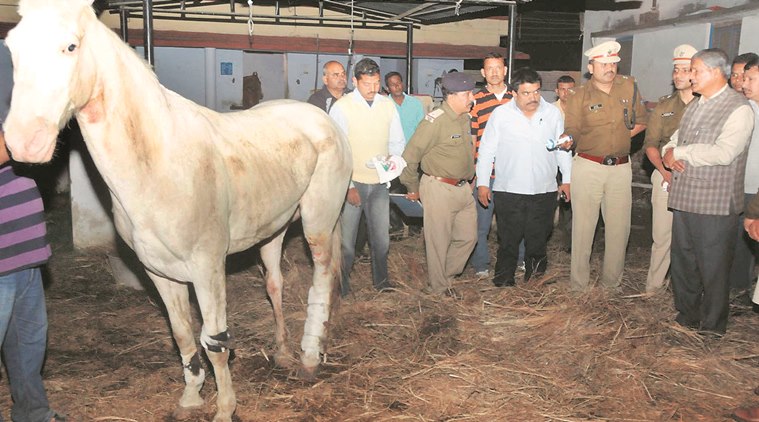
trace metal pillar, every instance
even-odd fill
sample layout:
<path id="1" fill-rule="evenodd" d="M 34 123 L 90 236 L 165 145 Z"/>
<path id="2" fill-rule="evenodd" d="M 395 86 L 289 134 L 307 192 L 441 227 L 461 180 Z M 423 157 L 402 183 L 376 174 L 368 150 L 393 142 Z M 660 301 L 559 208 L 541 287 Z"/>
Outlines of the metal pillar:
<path id="1" fill-rule="evenodd" d="M 407 34 L 406 65 L 406 75 L 407 93 L 410 95 L 413 91 L 412 63 L 413 53 L 413 24 L 408 24 L 406 29 Z"/>
<path id="2" fill-rule="evenodd" d="M 121 37 L 124 42 L 128 44 L 128 18 L 129 14 L 124 8 L 120 8 L 119 13 L 120 23 Z"/>
<path id="3" fill-rule="evenodd" d="M 516 4 L 509 4 L 509 27 L 508 40 L 509 38 L 508 47 L 507 81 L 510 85 L 513 68 L 513 65 L 514 59 L 513 59 L 515 43 L 515 32 L 517 11 L 516 10 Z"/>
<path id="4" fill-rule="evenodd" d="M 154 57 L 153 34 L 153 12 L 152 8 L 153 4 L 153 0 L 143 0 L 143 12 L 144 30 L 143 34 L 144 56 L 147 62 L 154 68 Z"/>

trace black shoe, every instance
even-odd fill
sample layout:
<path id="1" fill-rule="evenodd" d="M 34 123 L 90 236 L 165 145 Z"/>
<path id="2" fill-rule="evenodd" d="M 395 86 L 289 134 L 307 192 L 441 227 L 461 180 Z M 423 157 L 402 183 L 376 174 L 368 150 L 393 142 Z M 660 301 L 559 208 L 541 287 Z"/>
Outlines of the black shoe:
<path id="1" fill-rule="evenodd" d="M 493 280 L 493 284 L 497 287 L 511 287 L 515 285 L 515 282 L 513 278 L 508 280 L 500 279 L 495 279 Z"/>
<path id="2" fill-rule="evenodd" d="M 528 281 L 532 278 L 538 278 L 542 277 L 545 272 L 546 266 L 546 258 L 538 259 L 525 259 L 525 265 L 524 282 Z"/>
<path id="3" fill-rule="evenodd" d="M 740 306 L 752 306 L 752 301 L 751 292 L 748 290 L 734 290 L 730 292 L 730 304 Z"/>
<path id="4" fill-rule="evenodd" d="M 700 322 L 694 321 L 687 319 L 684 315 L 680 314 L 678 314 L 675 319 L 675 322 L 679 324 L 680 326 L 691 329 L 696 330 L 700 329 Z"/>

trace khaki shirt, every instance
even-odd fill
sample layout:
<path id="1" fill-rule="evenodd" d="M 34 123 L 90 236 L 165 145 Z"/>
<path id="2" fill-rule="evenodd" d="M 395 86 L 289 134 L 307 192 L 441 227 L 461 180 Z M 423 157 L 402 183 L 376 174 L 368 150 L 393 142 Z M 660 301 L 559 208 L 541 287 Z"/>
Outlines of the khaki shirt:
<path id="1" fill-rule="evenodd" d="M 669 142 L 672 135 L 678 128 L 684 110 L 687 105 L 681 98 L 677 90 L 671 94 L 660 98 L 658 104 L 650 115 L 648 121 L 644 145 L 644 150 L 650 147 L 656 148 L 658 151 Z"/>
<path id="2" fill-rule="evenodd" d="M 591 80 L 582 86 L 574 90 L 574 94 L 568 96 L 565 112 L 565 132 L 573 137 L 576 147 L 576 152 L 599 156 L 623 156 L 629 154 L 631 145 L 630 132 L 625 123 L 625 110 L 627 110 L 627 118 L 628 124 L 632 118 L 634 109 L 635 119 L 634 123 L 646 125 L 648 119 L 647 112 L 642 101 L 642 93 L 638 91 L 633 105 L 634 79 L 628 76 L 617 75 L 614 80 L 609 94 L 597 88 Z"/>
<path id="3" fill-rule="evenodd" d="M 406 186 L 409 192 L 418 192 L 419 186 L 419 180 L 418 169 L 420 165 L 423 172 L 428 175 L 456 179 L 472 180 L 475 172 L 470 121 L 470 116 L 466 113 L 458 116 L 445 101 L 440 107 L 427 114 L 417 127 L 411 139 L 403 152 L 403 157 L 407 164 L 400 177 L 401 183 Z"/>

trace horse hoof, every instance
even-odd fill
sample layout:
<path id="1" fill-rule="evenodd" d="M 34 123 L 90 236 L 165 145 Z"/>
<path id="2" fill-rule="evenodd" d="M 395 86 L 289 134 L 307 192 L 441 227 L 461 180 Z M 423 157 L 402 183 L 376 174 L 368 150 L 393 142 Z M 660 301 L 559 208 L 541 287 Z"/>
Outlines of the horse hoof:
<path id="1" fill-rule="evenodd" d="M 297 364 L 297 360 L 291 354 L 285 353 L 276 353 L 274 356 L 274 362 L 275 366 L 280 368 L 291 369 Z"/>
<path id="2" fill-rule="evenodd" d="M 302 366 L 298 369 L 297 374 L 298 378 L 307 381 L 315 381 L 319 370 L 319 365 L 311 367 Z"/>
<path id="3" fill-rule="evenodd" d="M 196 416 L 198 412 L 201 408 L 201 406 L 189 407 L 182 407 L 180 406 L 175 409 L 172 415 L 173 419 L 178 421 L 193 420 L 197 420 Z"/>

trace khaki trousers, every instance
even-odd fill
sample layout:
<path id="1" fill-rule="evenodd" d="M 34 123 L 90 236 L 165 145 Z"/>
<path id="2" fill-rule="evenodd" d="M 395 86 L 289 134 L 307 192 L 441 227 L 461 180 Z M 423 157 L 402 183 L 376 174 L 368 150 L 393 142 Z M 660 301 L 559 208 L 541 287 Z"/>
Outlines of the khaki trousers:
<path id="1" fill-rule="evenodd" d="M 670 253 L 672 234 L 672 214 L 667 205 L 669 192 L 662 190 L 662 183 L 664 179 L 659 170 L 654 170 L 651 176 L 651 181 L 653 185 L 651 197 L 652 211 L 652 233 L 653 243 L 651 249 L 651 254 L 649 268 L 646 283 L 646 292 L 652 293 L 657 291 L 665 286 L 665 278 L 670 266 Z"/>
<path id="2" fill-rule="evenodd" d="M 424 234 L 429 284 L 432 293 L 441 293 L 450 288 L 454 277 L 462 272 L 469 257 L 477 241 L 477 213 L 471 188 L 468 184 L 458 187 L 438 181 L 424 174 L 420 182 L 420 197 L 423 204 L 424 222 Z"/>
<path id="3" fill-rule="evenodd" d="M 573 291 L 584 291 L 588 289 L 590 278 L 590 259 L 595 231 L 600 209 L 605 225 L 605 239 L 604 258 L 600 282 L 607 287 L 614 288 L 619 285 L 624 267 L 625 256 L 630 230 L 632 195 L 631 187 L 632 173 L 630 163 L 613 166 L 606 166 L 578 156 L 574 156 L 571 179 L 571 200 L 573 216 L 572 225 L 572 247 L 570 284 Z"/>

